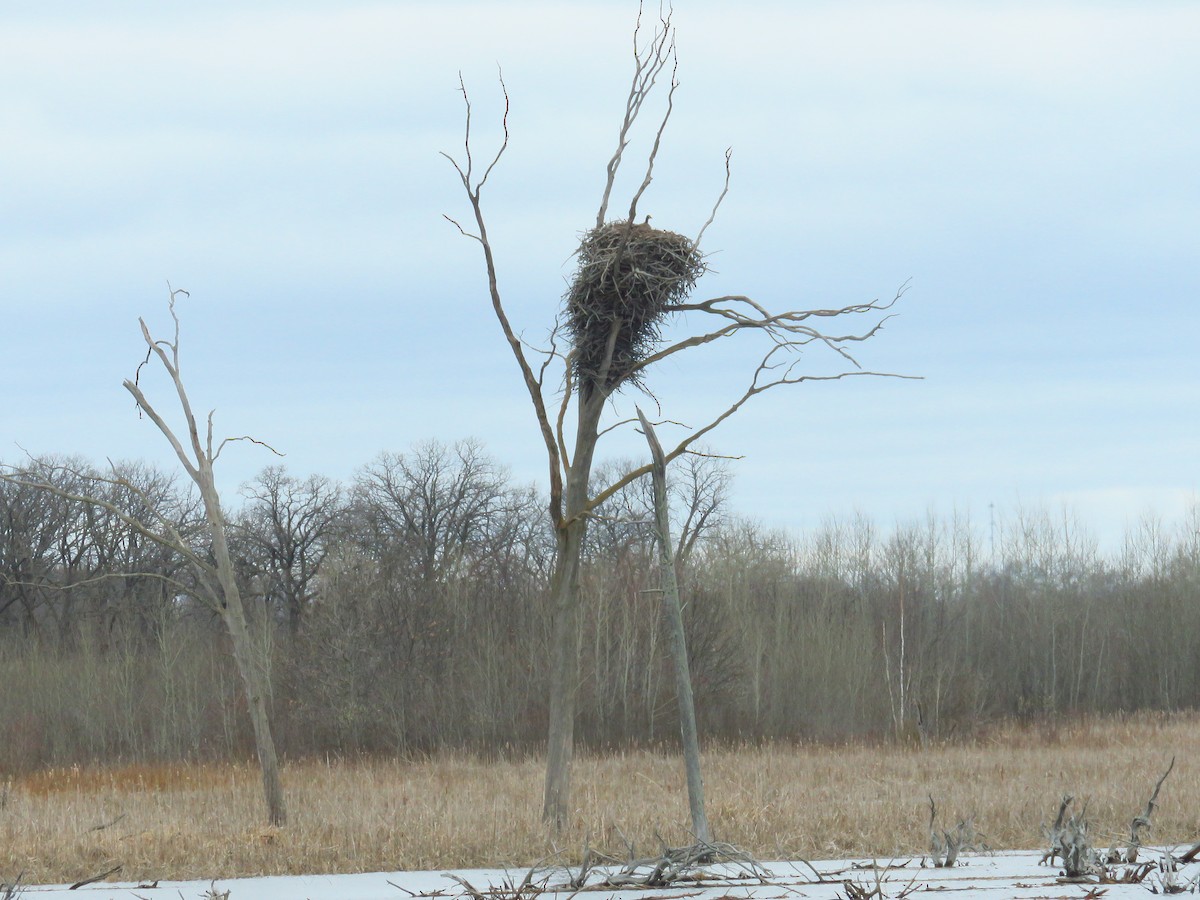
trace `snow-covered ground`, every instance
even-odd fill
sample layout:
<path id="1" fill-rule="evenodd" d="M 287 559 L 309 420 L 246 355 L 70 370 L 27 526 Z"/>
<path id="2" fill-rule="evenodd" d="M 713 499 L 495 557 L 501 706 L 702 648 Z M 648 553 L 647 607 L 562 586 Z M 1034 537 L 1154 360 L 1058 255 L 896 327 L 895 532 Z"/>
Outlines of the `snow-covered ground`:
<path id="1" fill-rule="evenodd" d="M 764 863 L 765 880 L 744 877 L 736 869 L 716 867 L 704 871 L 703 878 L 667 888 L 616 888 L 602 884 L 602 872 L 594 870 L 584 891 L 605 900 L 773 900 L 853 898 L 918 898 L 931 892 L 948 894 L 959 900 L 1056 900 L 1103 896 L 1107 900 L 1164 893 L 1164 881 L 1183 887 L 1200 874 L 1200 863 L 1182 867 L 1172 880 L 1156 865 L 1139 884 L 1080 884 L 1061 881 L 1061 869 L 1037 864 L 1041 855 L 1035 851 L 968 856 L 952 869 L 926 868 L 919 859 Z M 71 889 L 67 886 L 23 886 L 18 895 L 29 900 L 225 900 L 364 900 L 473 899 L 470 888 L 488 900 L 518 900 L 513 889 L 526 877 L 523 871 L 474 870 L 454 872 L 467 886 L 442 872 L 406 872 L 223 879 L 212 881 L 162 882 L 155 884 L 99 883 Z M 561 869 L 540 874 L 533 882 L 546 900 L 566 900 L 576 891 L 567 884 L 569 873 Z M 1146 861 L 1164 859 L 1162 852 L 1143 850 Z M 531 900 L 536 891 L 523 892 L 520 900 Z"/>

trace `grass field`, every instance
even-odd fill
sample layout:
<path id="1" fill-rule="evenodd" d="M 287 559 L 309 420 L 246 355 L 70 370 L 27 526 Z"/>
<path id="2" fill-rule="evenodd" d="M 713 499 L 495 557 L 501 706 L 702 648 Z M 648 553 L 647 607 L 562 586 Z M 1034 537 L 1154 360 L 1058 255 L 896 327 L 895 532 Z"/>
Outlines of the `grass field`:
<path id="1" fill-rule="evenodd" d="M 253 764 L 61 769 L 17 777 L 0 784 L 0 882 L 55 883 L 76 881 L 120 865 L 120 880 L 509 866 L 520 869 L 561 849 L 563 862 L 577 859 L 586 844 L 624 857 L 626 838 L 649 854 L 660 842 L 689 843 L 682 763 L 678 758 L 651 751 L 577 759 L 573 777 L 576 810 L 572 830 L 554 842 L 539 823 L 542 765 L 538 758 L 489 761 L 454 755 L 420 760 L 296 761 L 284 769 L 291 821 L 285 829 L 265 828 L 257 771 Z M 855 744 L 711 748 L 703 757 L 710 818 L 717 838 L 737 845 L 761 859 L 910 856 L 927 850 L 928 794 L 935 796 L 944 828 L 970 813 L 988 844 L 995 850 L 1038 847 L 1040 823 L 1052 819 L 1063 792 L 1085 800 L 1094 844 L 1107 846 L 1125 833 L 1173 754 L 1178 762 L 1162 789 L 1150 841 L 1183 844 L 1200 839 L 1200 718 L 1192 714 L 1000 727 L 982 731 L 972 742 L 920 747 Z"/>

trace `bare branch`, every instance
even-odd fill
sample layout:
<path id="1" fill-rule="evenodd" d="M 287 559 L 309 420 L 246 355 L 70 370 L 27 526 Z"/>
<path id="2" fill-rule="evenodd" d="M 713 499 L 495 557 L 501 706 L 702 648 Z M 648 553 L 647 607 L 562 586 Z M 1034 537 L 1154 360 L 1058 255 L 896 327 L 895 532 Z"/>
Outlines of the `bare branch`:
<path id="1" fill-rule="evenodd" d="M 144 319 L 138 318 L 142 333 L 151 353 L 157 355 L 173 382 L 188 431 L 196 462 L 187 461 L 186 454 L 180 456 L 193 480 L 201 467 L 204 454 L 191 405 L 181 379 L 179 365 L 179 320 L 175 308 L 176 293 L 187 293 L 177 289 L 170 292 L 169 311 L 175 325 L 175 338 L 173 342 L 157 341 L 153 339 Z M 170 440 L 177 453 L 181 454 L 180 444 L 162 418 L 154 411 L 135 383 L 126 379 L 124 386 L 133 393 L 139 404 Z M 171 358 L 167 356 L 164 346 L 171 348 Z"/>
<path id="2" fill-rule="evenodd" d="M 498 79 L 504 99 L 504 111 L 502 118 L 503 139 L 499 148 L 475 188 L 477 194 L 486 183 L 490 175 L 507 148 L 509 140 L 508 118 L 510 110 L 510 101 L 503 75 L 502 69 L 498 66 Z"/>
<path id="3" fill-rule="evenodd" d="M 618 421 L 598 432 L 597 438 L 601 437 L 610 432 L 622 426 L 642 421 L 640 416 L 626 418 Z M 660 419 L 650 423 L 655 427 L 665 424 L 675 425 L 684 428 L 690 427 L 684 423 L 669 419 Z"/>
<path id="4" fill-rule="evenodd" d="M 183 289 L 174 289 L 168 280 L 169 297 L 168 302 L 168 310 L 174 325 L 173 341 L 155 340 L 151 337 L 148 327 L 143 320 L 139 318 L 139 323 L 143 337 L 148 346 L 147 354 L 144 360 L 140 363 L 135 371 L 134 383 L 138 385 L 141 370 L 149 361 L 152 354 L 158 354 L 168 371 L 173 377 L 178 374 L 179 366 L 180 321 L 175 308 L 177 296 L 181 294 L 186 297 L 190 297 L 190 293 Z M 171 361 L 166 360 L 165 349 L 171 349 Z"/>
<path id="5" fill-rule="evenodd" d="M 452 158 L 451 161 L 458 170 L 469 190 L 471 190 L 471 177 L 473 169 L 473 162 L 471 148 L 472 107 L 461 70 L 459 76 L 459 84 L 465 107 L 464 148 L 466 163 L 466 168 L 464 172 Z"/>
<path id="6" fill-rule="evenodd" d="M 179 553 L 204 576 L 215 577 L 215 568 L 206 560 L 195 552 L 173 526 L 160 519 L 160 524 L 164 526 L 164 534 L 157 531 L 111 502 L 102 498 L 66 490 L 44 478 L 34 478 L 32 472 L 18 470 L 6 464 L 0 464 L 11 472 L 0 471 L 0 480 L 16 485 L 42 490 L 66 500 L 104 509 L 140 535 L 166 548 Z M 91 480 L 128 489 L 142 495 L 140 489 L 125 479 L 88 476 Z M 55 466 L 50 471 L 61 471 L 76 475 L 81 474 L 65 467 Z"/>
<path id="7" fill-rule="evenodd" d="M 662 118 L 648 157 L 646 171 L 642 182 L 631 201 L 627 222 L 635 222 L 638 202 L 648 188 L 652 181 L 654 165 L 661 145 L 662 138 L 673 110 L 673 100 L 675 92 L 679 85 L 677 78 L 678 62 L 672 40 L 671 53 L 673 63 L 671 83 L 667 96 L 667 106 Z"/>
<path id="8" fill-rule="evenodd" d="M 535 345 L 525 339 L 523 335 L 519 336 L 522 346 L 544 357 L 538 371 L 537 383 L 540 389 L 544 388 L 546 372 L 555 359 L 562 360 L 565 364 L 568 358 L 558 348 L 559 333 L 562 328 L 561 313 L 556 315 L 554 324 L 547 336 L 549 346 L 544 348 Z"/>
<path id="9" fill-rule="evenodd" d="M 60 584 L 20 580 L 11 578 L 6 575 L 0 575 L 0 579 L 5 586 L 29 587 L 52 591 L 72 590 L 85 586 L 129 578 L 132 574 L 139 578 L 150 579 L 159 581 L 173 588 L 180 593 L 194 594 L 194 587 L 162 573 L 150 571 L 138 571 L 134 573 L 121 571 L 117 572 L 104 572 L 73 581 L 68 584 Z M 25 483 L 40 490 L 49 490 L 40 483 Z M 0 473 L 0 480 L 19 485 L 21 482 L 14 482 Z M 173 550 L 173 545 L 164 544 L 160 541 L 154 542 Z"/>
<path id="10" fill-rule="evenodd" d="M 640 42 L 640 32 L 643 9 L 640 3 L 633 39 L 634 72 L 619 133 L 617 148 L 606 166 L 606 180 L 596 222 L 597 229 L 604 224 L 615 180 L 629 140 L 628 135 L 640 112 L 642 105 L 653 89 L 658 77 L 674 54 L 674 40 L 670 12 L 664 17 L 660 15 L 659 26 L 647 46 L 643 48 Z"/>
<path id="11" fill-rule="evenodd" d="M 860 376 L 898 378 L 908 380 L 921 380 L 915 376 L 908 376 L 892 373 L 860 370 L 826 375 L 793 375 L 794 363 L 784 368 L 783 373 L 763 379 L 764 374 L 775 372 L 781 367 L 771 361 L 771 357 L 781 348 L 777 346 L 769 351 L 757 368 L 751 383 L 740 397 L 716 417 L 680 442 L 666 456 L 666 462 L 670 462 L 689 450 L 690 446 L 717 427 L 736 412 L 752 397 L 782 385 L 797 384 L 812 381 L 834 381 Z M 589 512 L 624 487 L 651 471 L 652 467 L 648 464 L 630 471 L 589 500 L 586 508 Z"/>
<path id="12" fill-rule="evenodd" d="M 175 309 L 176 298 L 180 294 L 186 297 L 190 297 L 190 293 L 183 289 L 174 289 L 168 280 L 169 297 L 168 308 L 174 324 L 174 333 L 173 340 L 169 345 L 173 350 L 173 356 L 175 367 L 175 371 L 178 372 L 179 368 L 180 326 L 180 321 Z"/>
<path id="13" fill-rule="evenodd" d="M 896 303 L 907 289 L 906 282 L 887 303 L 873 301 L 840 309 L 793 311 L 772 315 L 753 299 L 742 296 L 726 296 L 695 304 L 680 304 L 675 308 L 699 311 L 730 320 L 730 324 L 715 331 L 686 338 L 651 355 L 633 367 L 635 372 L 685 349 L 710 343 L 746 330 L 763 331 L 774 343 L 760 361 L 744 393 L 715 418 L 679 443 L 666 457 L 668 463 L 689 450 L 693 444 L 739 410 L 752 397 L 778 386 L 814 381 L 832 381 L 854 376 L 887 377 L 920 380 L 915 376 L 863 370 L 842 344 L 867 340 L 879 331 L 888 317 L 883 318 L 864 333 L 829 336 L 803 323 L 810 318 L 826 318 L 886 310 Z M 804 375 L 794 373 L 800 357 L 778 362 L 777 354 L 797 351 L 814 342 L 824 344 L 856 367 L 855 371 L 823 375 Z M 624 487 L 651 471 L 651 467 L 643 466 L 626 474 L 588 501 L 583 512 L 587 514 Z M 737 305 L 747 306 L 758 315 L 749 315 L 737 309 Z"/>
<path id="14" fill-rule="evenodd" d="M 287 455 L 279 451 L 269 444 L 261 440 L 248 435 L 234 437 L 228 437 L 222 440 L 215 453 L 212 457 L 212 462 L 216 461 L 226 444 L 234 442 L 247 441 L 258 446 L 264 447 L 276 456 L 283 458 Z"/>
<path id="15" fill-rule="evenodd" d="M 577 355 L 577 350 L 571 350 L 566 359 L 563 391 L 555 426 L 561 461 L 564 467 L 569 468 L 571 457 L 566 444 L 564 430 L 564 424 L 574 390 L 573 378 L 572 374 L 574 369 L 573 363 Z"/>
<path id="16" fill-rule="evenodd" d="M 728 193 L 729 189 L 731 174 L 731 162 L 732 148 L 727 148 L 725 155 L 725 176 L 723 188 L 714 205 L 709 217 L 701 228 L 694 241 L 695 246 L 700 247 L 702 239 L 707 229 L 714 221 L 720 206 Z"/>
<path id="17" fill-rule="evenodd" d="M 76 890 L 80 888 L 103 880 L 109 876 L 120 871 L 124 867 L 121 863 L 105 871 L 80 880 L 71 885 L 68 890 Z"/>
<path id="18" fill-rule="evenodd" d="M 462 236 L 469 238 L 476 241 L 482 242 L 480 236 L 470 232 L 466 231 L 458 221 L 448 215 L 443 214 L 443 218 L 450 223 L 455 226 Z M 455 161 L 451 160 L 452 164 Z M 442 155 L 445 156 L 444 152 Z"/>
<path id="19" fill-rule="evenodd" d="M 686 455 L 702 458 L 735 461 L 745 459 L 745 454 L 722 454 L 691 449 L 686 450 Z"/>
<path id="20" fill-rule="evenodd" d="M 809 318 L 832 318 L 849 314 L 889 310 L 907 293 L 911 281 L 906 281 L 897 290 L 894 296 L 887 301 L 873 300 L 865 303 L 853 304 L 844 307 L 806 310 L 789 311 L 781 315 L 800 321 Z M 727 295 L 696 303 L 685 303 L 675 304 L 668 308 L 670 312 L 698 311 L 724 315 L 736 318 L 736 311 L 718 306 L 718 304 L 741 304 L 749 306 L 764 317 L 768 316 L 766 309 L 751 298 L 743 295 Z"/>
<path id="21" fill-rule="evenodd" d="M 139 387 L 131 380 L 125 380 L 122 385 L 133 395 L 138 406 L 154 423 L 168 440 L 188 475 L 194 480 L 200 477 L 197 468 L 170 427 L 157 412 L 144 395 Z"/>
<path id="22" fill-rule="evenodd" d="M 885 316 L 864 332 L 854 334 L 828 335 L 805 323 L 810 319 L 858 315 L 889 310 L 907 291 L 907 283 L 899 289 L 894 297 L 885 303 L 877 301 L 849 306 L 838 309 L 794 310 L 772 315 L 751 298 L 738 295 L 724 296 L 693 304 L 677 304 L 670 309 L 674 312 L 697 311 L 727 320 L 729 324 L 711 332 L 691 336 L 651 354 L 633 366 L 632 371 L 636 373 L 674 354 L 690 348 L 704 345 L 749 330 L 762 331 L 779 346 L 798 349 L 813 343 L 823 344 L 856 367 L 859 363 L 841 344 L 863 342 L 877 334 L 890 317 Z M 744 313 L 738 306 L 748 306 L 756 315 Z"/>
<path id="23" fill-rule="evenodd" d="M 552 515 L 557 521 L 562 515 L 563 473 L 561 469 L 559 443 L 545 405 L 540 378 L 535 375 L 523 351 L 521 341 L 513 328 L 504 308 L 498 285 L 498 276 L 493 250 L 488 237 L 481 199 L 482 187 L 507 149 L 509 135 L 507 121 L 510 103 L 502 76 L 500 82 L 505 104 L 505 109 L 502 121 L 504 133 L 503 141 L 479 182 L 472 182 L 473 162 L 471 152 L 471 105 L 465 84 L 460 73 L 460 88 L 464 101 L 466 119 L 464 141 L 466 160 L 465 168 L 447 153 L 441 154 L 451 162 L 459 176 L 470 203 L 477 226 L 477 234 L 469 234 L 452 218 L 445 216 L 464 235 L 477 241 L 482 248 L 488 279 L 489 294 L 495 314 L 520 370 L 536 416 L 546 449 L 550 482 L 550 506 Z"/>
<path id="24" fill-rule="evenodd" d="M 460 166 L 457 160 L 445 151 L 438 151 L 440 155 L 449 161 L 456 171 L 464 185 L 468 186 L 468 191 L 470 183 L 467 175 Z M 449 219 L 449 217 L 444 215 L 445 218 Z M 451 222 L 455 221 L 450 219 Z"/>

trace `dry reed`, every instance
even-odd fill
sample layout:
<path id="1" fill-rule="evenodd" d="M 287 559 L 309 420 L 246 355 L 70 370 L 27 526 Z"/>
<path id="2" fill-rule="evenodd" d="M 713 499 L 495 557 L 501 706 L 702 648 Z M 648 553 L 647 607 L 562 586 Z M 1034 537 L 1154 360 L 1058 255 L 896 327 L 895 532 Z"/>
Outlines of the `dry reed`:
<path id="1" fill-rule="evenodd" d="M 486 761 L 453 754 L 425 760 L 297 761 L 284 769 L 293 821 L 283 830 L 264 828 L 257 771 L 252 765 L 131 767 L 120 769 L 58 769 L 0 783 L 0 881 L 24 873 L 23 883 L 66 883 L 121 865 L 120 879 L 193 878 L 242 875 L 497 866 L 522 867 L 563 847 L 565 863 L 585 845 L 624 855 L 623 835 L 643 851 L 657 850 L 657 834 L 670 843 L 687 841 L 682 765 L 674 755 L 640 751 L 577 760 L 574 829 L 554 842 L 539 823 L 542 766 L 539 759 Z M 1200 836 L 1200 766 L 1192 749 L 1200 744 L 1200 717 L 1139 715 L 1122 719 L 998 727 L 968 743 L 930 746 L 806 745 L 712 748 L 704 756 L 711 820 L 716 835 L 764 858 L 920 855 L 927 847 L 928 794 L 934 795 L 946 827 L 970 813 L 992 848 L 1030 848 L 1039 844 L 1039 824 L 1052 816 L 1064 791 L 1086 800 L 1096 844 L 1118 840 L 1174 753 L 1179 762 L 1163 789 L 1151 839 L 1157 843 L 1191 842 Z"/>

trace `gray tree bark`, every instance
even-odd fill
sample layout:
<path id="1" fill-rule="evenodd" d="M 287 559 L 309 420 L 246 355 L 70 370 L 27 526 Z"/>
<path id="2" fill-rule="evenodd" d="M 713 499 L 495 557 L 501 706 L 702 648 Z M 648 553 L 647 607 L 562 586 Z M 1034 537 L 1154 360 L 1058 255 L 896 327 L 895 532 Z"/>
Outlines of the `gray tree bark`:
<path id="1" fill-rule="evenodd" d="M 276 827 L 286 824 L 287 816 L 277 754 L 270 725 L 269 707 L 270 685 L 262 649 L 252 640 L 229 551 L 224 520 L 212 472 L 211 461 L 201 453 L 197 481 L 204 502 L 221 596 L 221 617 L 230 636 L 233 654 L 243 685 L 255 740 L 269 822 Z"/>
<path id="2" fill-rule="evenodd" d="M 706 813 L 694 700 L 671 535 L 666 482 L 666 463 L 664 453 L 652 425 L 638 408 L 638 416 L 650 449 L 653 462 L 652 474 L 654 491 L 655 524 L 662 582 L 662 602 L 675 674 L 676 690 L 693 834 L 698 842 L 711 843 L 712 837 Z"/>
<path id="3" fill-rule="evenodd" d="M 597 392 L 586 397 L 580 396 L 574 459 L 565 468 L 564 491 L 564 515 L 555 525 L 557 543 L 556 564 L 553 584 L 552 635 L 547 762 L 542 819 L 560 831 L 569 820 L 570 775 L 580 652 L 580 606 L 579 573 L 590 508 L 589 484 L 598 436 L 598 425 L 606 396 Z"/>

